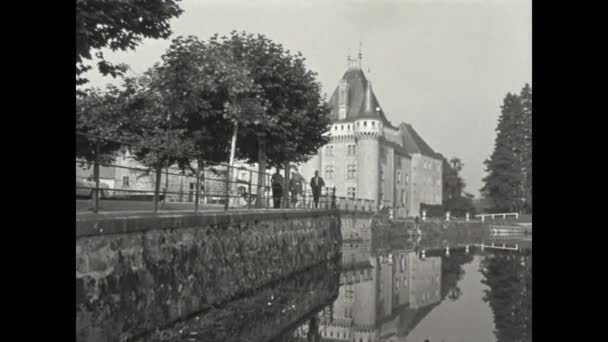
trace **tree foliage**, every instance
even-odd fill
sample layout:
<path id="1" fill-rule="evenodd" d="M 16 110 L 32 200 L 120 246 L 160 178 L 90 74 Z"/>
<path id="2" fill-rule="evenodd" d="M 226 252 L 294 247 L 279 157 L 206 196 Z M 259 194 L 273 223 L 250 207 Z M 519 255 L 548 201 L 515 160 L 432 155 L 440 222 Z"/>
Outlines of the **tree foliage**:
<path id="1" fill-rule="evenodd" d="M 115 76 L 123 73 L 127 68 L 123 65 L 115 65 L 105 60 L 100 49 L 108 48 L 114 51 L 119 50 L 124 51 L 135 48 L 144 38 L 165 39 L 171 35 L 169 20 L 178 16 L 183 12 L 177 3 L 181 0 L 125 0 L 121 1 L 101 0 L 76 0 L 76 73 L 77 85 L 83 84 L 88 81 L 80 76 L 92 68 L 84 63 L 92 58 L 91 51 L 97 51 L 96 55 L 99 59 L 98 68 L 102 74 Z"/>
<path id="2" fill-rule="evenodd" d="M 507 341 L 532 341 L 532 256 L 508 255 L 489 255 L 482 262 L 482 273 L 484 277 L 481 282 L 487 286 L 483 300 L 488 302 L 494 314 L 495 332 L 498 342 Z"/>
<path id="3" fill-rule="evenodd" d="M 232 32 L 229 37 L 221 37 L 218 42 L 232 53 L 235 59 L 244 64 L 250 72 L 250 76 L 257 87 L 257 94 L 263 107 L 263 111 L 259 111 L 257 115 L 242 115 L 239 121 L 240 127 L 239 135 L 238 156 L 250 162 L 259 162 L 258 155 L 260 145 L 264 144 L 268 166 L 282 166 L 286 161 L 297 162 L 303 161 L 315 154 L 319 147 L 327 143 L 327 138 L 321 134 L 328 130 L 330 123 L 328 115 L 329 110 L 321 96 L 320 86 L 316 79 L 316 73 L 306 69 L 305 60 L 300 53 L 294 55 L 280 45 L 261 35 Z"/>
<path id="4" fill-rule="evenodd" d="M 460 159 L 454 157 L 449 161 L 445 158 L 443 158 L 442 169 L 442 184 L 443 186 L 442 190 L 443 192 L 442 196 L 444 204 L 447 201 L 451 199 L 460 197 L 462 196 L 462 192 L 465 186 L 464 180 L 461 178 L 460 173 L 463 169 L 464 165 Z"/>
<path id="5" fill-rule="evenodd" d="M 488 174 L 483 180 L 485 184 L 481 190 L 485 197 L 490 198 L 493 202 L 495 210 L 519 211 L 525 208 L 531 211 L 532 201 L 531 194 L 532 182 L 532 91 L 530 86 L 526 84 L 519 95 L 508 93 L 505 98 L 501 107 L 501 113 L 496 130 L 497 134 L 494 150 L 490 158 L 484 162 Z"/>

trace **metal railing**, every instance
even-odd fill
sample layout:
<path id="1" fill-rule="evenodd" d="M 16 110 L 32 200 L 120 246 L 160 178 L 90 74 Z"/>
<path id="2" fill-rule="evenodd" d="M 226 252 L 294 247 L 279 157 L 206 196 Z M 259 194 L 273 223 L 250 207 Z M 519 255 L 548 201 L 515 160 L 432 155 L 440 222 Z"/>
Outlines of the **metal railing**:
<path id="1" fill-rule="evenodd" d="M 504 219 L 506 219 L 508 217 L 513 217 L 516 219 L 520 218 L 519 217 L 519 213 L 496 213 L 492 214 L 479 214 L 474 216 L 480 218 L 483 223 L 487 217 L 488 218 L 494 219 L 497 217 L 501 217 Z"/>
<path id="2" fill-rule="evenodd" d="M 275 206 L 270 172 L 259 177 L 258 171 L 246 164 L 229 165 L 224 163 L 214 163 L 201 159 L 201 165 L 194 165 L 183 170 L 175 167 L 165 165 L 161 169 L 144 166 L 130 157 L 127 151 L 132 154 L 142 149 L 161 152 L 155 149 L 116 139 L 112 139 L 80 132 L 76 132 L 95 144 L 93 160 L 89 161 L 76 157 L 76 189 L 77 211 L 125 211 L 192 210 L 196 213 L 200 210 L 221 210 L 283 208 L 306 209 L 328 209 L 337 208 L 351 210 L 374 211 L 374 201 L 341 197 L 336 197 L 336 188 L 323 187 L 316 203 L 311 190 L 306 183 L 302 184 L 302 191 L 281 191 L 280 202 Z M 111 142 L 121 146 L 122 153 L 116 152 L 109 156 L 101 153 L 100 145 Z M 286 201 L 282 196 L 288 196 Z"/>

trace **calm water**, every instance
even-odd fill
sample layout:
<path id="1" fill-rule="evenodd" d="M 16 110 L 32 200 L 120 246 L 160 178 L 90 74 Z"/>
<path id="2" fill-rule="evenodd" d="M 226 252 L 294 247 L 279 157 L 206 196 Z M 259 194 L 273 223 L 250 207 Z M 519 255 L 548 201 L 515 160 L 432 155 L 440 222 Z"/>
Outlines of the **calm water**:
<path id="1" fill-rule="evenodd" d="M 530 242 L 516 239 L 506 243 L 528 246 L 525 250 L 509 251 L 470 247 L 467 253 L 461 241 L 454 243 L 443 241 L 423 247 L 411 241 L 401 243 L 389 242 L 343 242 L 342 258 L 314 268 L 244 297 L 226 306 L 198 316 L 189 322 L 174 328 L 172 333 L 160 339 L 176 341 L 341 341 L 364 342 L 386 341 L 437 342 L 502 342 L 531 341 L 532 282 L 531 278 L 532 260 Z M 450 252 L 446 255 L 445 246 L 451 246 Z"/>

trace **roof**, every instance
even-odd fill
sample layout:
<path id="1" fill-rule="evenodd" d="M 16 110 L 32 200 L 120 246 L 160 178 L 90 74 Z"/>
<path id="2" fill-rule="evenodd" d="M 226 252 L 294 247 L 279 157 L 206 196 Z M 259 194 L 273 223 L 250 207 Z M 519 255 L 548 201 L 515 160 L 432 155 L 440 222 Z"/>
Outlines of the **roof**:
<path id="1" fill-rule="evenodd" d="M 433 151 L 433 150 L 422 138 L 413 128 L 410 124 L 402 123 L 399 127 L 403 140 L 403 144 L 408 153 L 411 154 L 419 153 L 425 156 L 439 159 L 443 159 L 441 155 Z"/>
<path id="2" fill-rule="evenodd" d="M 357 67 L 351 67 L 346 71 L 341 80 L 348 84 L 348 109 L 346 115 L 346 119 L 338 120 L 339 90 L 339 86 L 336 87 L 329 101 L 329 105 L 331 109 L 330 118 L 334 121 L 352 121 L 360 119 L 374 119 L 381 120 L 386 126 L 395 127 L 387 119 L 376 97 L 370 82 L 366 77 L 363 71 Z M 370 99 L 371 103 L 368 107 L 366 92 L 369 86 L 371 93 Z M 375 109 L 380 108 L 380 110 Z"/>

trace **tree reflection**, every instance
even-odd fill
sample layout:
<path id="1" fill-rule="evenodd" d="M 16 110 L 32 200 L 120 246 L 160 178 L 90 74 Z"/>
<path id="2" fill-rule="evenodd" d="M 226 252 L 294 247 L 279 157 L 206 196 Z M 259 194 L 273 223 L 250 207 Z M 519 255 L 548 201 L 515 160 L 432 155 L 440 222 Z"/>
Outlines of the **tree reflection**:
<path id="1" fill-rule="evenodd" d="M 442 258 L 441 299 L 445 299 L 446 297 L 452 301 L 456 301 L 461 296 L 462 292 L 457 283 L 462 279 L 465 273 L 463 266 L 469 263 L 473 260 L 473 254 L 464 254 L 456 253 L 450 256 Z"/>
<path id="2" fill-rule="evenodd" d="M 481 264 L 481 272 L 485 278 L 481 282 L 490 287 L 485 292 L 483 300 L 488 302 L 494 314 L 496 342 L 508 342 L 531 341 L 532 321 L 532 279 L 531 275 L 532 265 L 532 258 L 530 254 L 526 256 L 514 254 L 487 255 Z"/>

